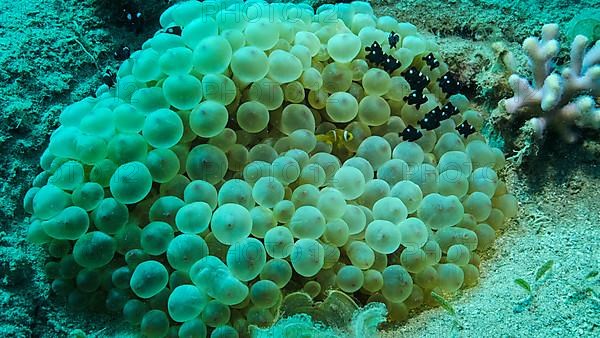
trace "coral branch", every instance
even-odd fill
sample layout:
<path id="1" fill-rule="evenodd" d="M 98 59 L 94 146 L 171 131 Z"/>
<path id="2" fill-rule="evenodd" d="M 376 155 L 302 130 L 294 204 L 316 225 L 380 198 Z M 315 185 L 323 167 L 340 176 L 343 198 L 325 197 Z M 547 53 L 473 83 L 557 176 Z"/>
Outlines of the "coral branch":
<path id="1" fill-rule="evenodd" d="M 530 119 L 539 138 L 550 127 L 568 142 L 574 142 L 579 138 L 573 127 L 600 129 L 600 110 L 597 106 L 592 96 L 600 96 L 600 41 L 588 49 L 589 41 L 585 36 L 576 36 L 571 44 L 570 57 L 570 63 L 563 68 L 561 72 L 554 72 L 555 59 L 559 51 L 558 34 L 558 26 L 550 23 L 542 28 L 541 39 L 533 37 L 527 38 L 523 43 L 523 48 L 529 57 L 529 64 L 533 77 L 532 85 L 526 78 L 514 74 L 509 77 L 509 84 L 515 95 L 503 101 L 503 105 L 512 120 Z"/>

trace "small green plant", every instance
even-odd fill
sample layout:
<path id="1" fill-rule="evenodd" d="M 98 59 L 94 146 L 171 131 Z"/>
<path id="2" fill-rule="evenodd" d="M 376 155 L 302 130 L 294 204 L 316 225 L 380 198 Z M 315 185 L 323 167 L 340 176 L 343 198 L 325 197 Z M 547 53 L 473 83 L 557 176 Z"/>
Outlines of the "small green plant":
<path id="1" fill-rule="evenodd" d="M 439 294 L 433 291 L 431 291 L 431 295 L 434 300 L 451 316 L 453 321 L 453 325 L 452 330 L 456 329 L 460 330 L 463 329 L 463 325 L 457 313 L 454 308 L 449 302 L 449 301 Z"/>
<path id="2" fill-rule="evenodd" d="M 514 280 L 515 284 L 519 286 L 527 292 L 527 297 L 519 302 L 515 308 L 514 312 L 518 313 L 530 308 L 533 301 L 536 290 L 542 285 L 539 285 L 539 281 L 550 271 L 554 264 L 554 260 L 550 260 L 545 263 L 537 270 L 535 274 L 535 278 L 533 284 L 531 284 L 522 278 L 518 278 Z"/>
<path id="3" fill-rule="evenodd" d="M 587 299 L 591 300 L 596 307 L 600 308 L 600 278 L 598 278 L 599 272 L 595 270 L 588 273 L 582 282 L 578 285 L 568 283 L 571 287 L 575 289 L 575 292 L 569 296 L 569 300 L 575 302 L 581 301 Z"/>

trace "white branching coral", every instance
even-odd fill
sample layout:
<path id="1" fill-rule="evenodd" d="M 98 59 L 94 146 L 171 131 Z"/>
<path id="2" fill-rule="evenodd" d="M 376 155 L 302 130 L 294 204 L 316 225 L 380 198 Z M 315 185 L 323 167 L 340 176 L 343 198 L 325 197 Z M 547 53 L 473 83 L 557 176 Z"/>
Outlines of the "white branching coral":
<path id="1" fill-rule="evenodd" d="M 533 77 L 531 85 L 528 79 L 515 74 L 511 75 L 509 79 L 509 84 L 514 92 L 514 96 L 502 102 L 511 119 L 526 119 L 530 121 L 538 137 L 542 136 L 546 130 L 551 129 L 557 132 L 566 142 L 573 142 L 577 140 L 578 134 L 575 127 L 600 129 L 600 111 L 595 101 L 600 95 L 600 41 L 596 43 L 588 49 L 589 39 L 581 35 L 576 36 L 572 43 L 570 53 L 570 63 L 559 72 L 555 67 L 555 60 L 560 49 L 558 39 L 559 30 L 557 24 L 547 24 L 542 27 L 541 39 L 530 37 L 523 42 L 523 47 L 529 58 L 529 66 Z"/>

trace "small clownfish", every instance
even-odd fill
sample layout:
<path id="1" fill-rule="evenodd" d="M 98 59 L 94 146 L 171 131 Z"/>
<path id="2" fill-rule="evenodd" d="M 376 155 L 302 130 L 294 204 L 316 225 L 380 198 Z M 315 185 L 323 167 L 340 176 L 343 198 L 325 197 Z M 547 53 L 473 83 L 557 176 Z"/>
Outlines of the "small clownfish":
<path id="1" fill-rule="evenodd" d="M 429 54 L 423 57 L 422 60 L 425 61 L 428 66 L 429 66 L 430 70 L 432 70 L 440 66 L 440 64 L 433 54 L 434 53 L 429 53 Z"/>
<path id="2" fill-rule="evenodd" d="M 346 143 L 352 141 L 353 137 L 352 133 L 346 130 L 340 129 L 333 129 L 335 130 L 330 130 L 323 134 L 316 135 L 317 141 L 323 142 L 339 148 L 343 147 Z"/>
<path id="3" fill-rule="evenodd" d="M 451 72 L 447 72 L 446 74 L 441 77 L 438 83 L 443 92 L 446 94 L 446 98 L 459 93 L 463 85 L 457 79 L 455 75 Z"/>
<path id="4" fill-rule="evenodd" d="M 170 26 L 172 27 L 168 27 L 165 31 L 165 33 L 169 34 L 178 35 L 176 36 L 181 36 L 182 32 L 182 28 L 179 26 Z"/>
<path id="5" fill-rule="evenodd" d="M 422 132 L 410 125 L 408 125 L 400 134 L 401 137 L 406 141 L 413 142 L 419 139 L 423 136 Z"/>
<path id="6" fill-rule="evenodd" d="M 418 91 L 422 91 L 428 85 L 430 81 L 429 77 L 428 77 L 418 70 L 416 67 L 412 66 L 408 70 L 401 74 L 406 80 L 409 84 L 412 90 Z"/>
<path id="7" fill-rule="evenodd" d="M 404 97 L 403 100 L 408 103 L 408 104 L 413 105 L 417 108 L 415 109 L 420 109 L 420 106 L 428 101 L 428 99 L 425 95 L 424 96 L 422 91 L 415 90 L 410 94 L 409 95 Z"/>
<path id="8" fill-rule="evenodd" d="M 468 121 L 465 121 L 455 128 L 459 133 L 460 134 L 464 136 L 465 138 L 472 134 L 476 132 L 476 130 L 473 126 L 468 123 Z"/>
<path id="9" fill-rule="evenodd" d="M 109 69 L 108 68 L 102 76 L 102 82 L 108 86 L 110 88 L 114 86 L 116 82 L 116 74 L 115 74 Z"/>
<path id="10" fill-rule="evenodd" d="M 399 42 L 400 38 L 400 36 L 396 33 L 393 31 L 391 31 L 388 37 L 388 42 L 390 46 L 390 48 L 397 48 L 397 43 Z"/>
<path id="11" fill-rule="evenodd" d="M 369 53 L 366 55 L 366 59 L 370 62 L 376 64 L 380 64 L 385 61 L 386 57 L 386 55 L 383 51 L 381 45 L 376 41 L 375 40 L 371 46 L 369 46 L 365 47 L 365 50 Z"/>

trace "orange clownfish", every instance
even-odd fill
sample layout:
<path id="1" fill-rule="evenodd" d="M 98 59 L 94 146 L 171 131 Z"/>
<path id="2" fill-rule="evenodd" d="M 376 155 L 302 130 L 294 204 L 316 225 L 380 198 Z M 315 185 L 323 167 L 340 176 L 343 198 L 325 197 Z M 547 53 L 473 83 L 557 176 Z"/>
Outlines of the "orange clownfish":
<path id="1" fill-rule="evenodd" d="M 342 147 L 348 142 L 352 141 L 353 137 L 352 133 L 346 130 L 340 129 L 333 129 L 335 130 L 330 130 L 323 134 L 316 135 L 316 140 L 322 142 L 327 143 L 335 147 Z"/>

